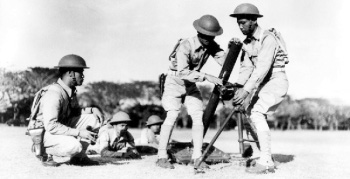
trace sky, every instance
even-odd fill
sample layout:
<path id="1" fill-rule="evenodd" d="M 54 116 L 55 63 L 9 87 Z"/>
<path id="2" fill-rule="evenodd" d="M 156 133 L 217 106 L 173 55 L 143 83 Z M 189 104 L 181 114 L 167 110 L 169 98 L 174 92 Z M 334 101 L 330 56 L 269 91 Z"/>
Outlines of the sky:
<path id="1" fill-rule="evenodd" d="M 350 105 L 350 81 L 346 78 L 350 77 L 348 48 L 350 39 L 347 34 L 349 30 L 350 2 L 343 0 L 332 1 L 328 0 L 263 0 L 240 1 L 224 0 L 217 1 L 207 0 L 105 0 L 0 0 L 0 67 L 9 70 L 22 70 L 33 66 L 52 67 L 57 65 L 61 57 L 68 54 L 76 54 L 82 56 L 91 68 L 85 71 L 85 82 L 107 81 L 118 82 L 127 82 L 139 80 L 149 80 L 156 81 L 161 73 L 166 72 L 168 68 L 168 56 L 178 39 L 195 36 L 196 32 L 192 25 L 193 21 L 206 14 L 214 15 L 218 20 L 224 31 L 223 35 L 216 37 L 216 41 L 225 49 L 229 40 L 233 37 L 244 38 L 237 25 L 236 19 L 229 17 L 237 5 L 248 2 L 256 5 L 264 17 L 258 19 L 258 24 L 265 29 L 273 27 L 280 31 L 286 42 L 290 61 L 286 68 L 290 84 L 289 93 L 294 99 L 309 98 L 325 98 L 336 104 L 343 104 Z M 217 76 L 221 68 L 213 59 L 209 59 L 202 71 Z M 239 65 L 236 65 L 230 79 L 231 83 L 235 81 L 238 75 Z"/>

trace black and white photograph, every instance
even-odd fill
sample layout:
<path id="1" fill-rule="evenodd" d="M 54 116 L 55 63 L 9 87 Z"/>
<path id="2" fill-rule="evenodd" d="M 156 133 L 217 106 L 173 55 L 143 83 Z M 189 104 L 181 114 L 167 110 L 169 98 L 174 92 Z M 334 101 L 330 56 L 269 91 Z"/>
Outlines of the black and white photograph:
<path id="1" fill-rule="evenodd" d="M 291 0 L 126 0 L 0 0 L 0 178 L 27 179 L 95 178 L 147 179 L 163 178 L 170 179 L 205 178 L 211 179 L 246 178 L 306 179 L 333 178 L 346 179 L 350 177 L 350 166 L 348 154 L 350 149 L 350 94 L 348 49 L 350 40 L 349 32 L 350 1 L 312 0 L 299 1 Z"/>

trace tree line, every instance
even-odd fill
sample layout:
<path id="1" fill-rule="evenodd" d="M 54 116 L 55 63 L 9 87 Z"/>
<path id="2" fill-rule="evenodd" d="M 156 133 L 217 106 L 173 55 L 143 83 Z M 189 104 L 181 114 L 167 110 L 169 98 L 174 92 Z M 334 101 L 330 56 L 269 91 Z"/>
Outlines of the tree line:
<path id="1" fill-rule="evenodd" d="M 99 107 L 104 113 L 107 119 L 110 119 L 113 114 L 120 110 L 128 112 L 133 120 L 130 125 L 132 127 L 142 127 L 149 116 L 154 114 L 158 115 L 164 119 L 167 116 L 161 104 L 160 93 L 158 82 L 154 81 L 136 81 L 125 83 L 120 83 L 101 81 L 86 84 L 78 93 L 79 104 L 83 107 L 92 106 Z M 315 98 L 307 98 L 298 100 L 294 100 L 291 96 L 287 96 L 277 110 L 275 114 L 268 116 L 269 125 L 276 129 L 288 130 L 299 129 L 330 130 L 350 130 L 350 107 L 334 105 L 325 99 Z M 0 123 L 7 122 L 16 125 L 26 125 L 26 119 L 30 114 L 30 107 L 36 92 L 42 88 L 57 81 L 58 77 L 57 70 L 53 69 L 38 67 L 33 67 L 26 70 L 13 72 L 0 69 Z M 226 101 L 219 105 L 215 117 L 210 127 L 219 127 L 221 123 L 228 115 L 233 108 L 230 101 Z M 191 127 L 191 119 L 184 107 L 178 119 L 177 126 L 182 127 Z M 199 85 L 205 105 L 210 97 L 213 86 L 203 85 Z M 226 129 L 234 128 L 237 125 L 235 120 L 231 120 Z M 237 117 L 233 115 L 233 119 Z"/>

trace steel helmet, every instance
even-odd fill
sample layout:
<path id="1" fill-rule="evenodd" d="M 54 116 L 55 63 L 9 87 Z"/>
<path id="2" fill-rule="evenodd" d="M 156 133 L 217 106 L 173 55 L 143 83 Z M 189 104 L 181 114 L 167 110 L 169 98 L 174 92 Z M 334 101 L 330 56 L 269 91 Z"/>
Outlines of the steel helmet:
<path id="1" fill-rule="evenodd" d="M 85 60 L 81 57 L 77 55 L 71 54 L 69 55 L 65 55 L 67 56 L 62 57 L 58 64 L 59 65 L 54 67 L 56 68 L 90 68 L 86 66 L 86 64 Z"/>
<path id="2" fill-rule="evenodd" d="M 113 125 L 113 123 L 128 122 L 132 121 L 131 120 L 128 114 L 122 111 L 120 111 L 115 114 L 113 116 L 109 123 L 109 124 Z"/>
<path id="3" fill-rule="evenodd" d="M 248 3 L 245 3 L 238 5 L 234 11 L 234 13 L 229 16 L 233 17 L 237 17 L 243 15 L 251 15 L 255 16 L 259 18 L 259 17 L 263 17 L 264 16 L 260 14 L 258 9 L 255 5 Z"/>
<path id="4" fill-rule="evenodd" d="M 198 19 L 193 22 L 193 24 L 194 28 L 199 32 L 206 35 L 211 36 L 217 36 L 222 34 L 223 32 L 223 30 L 220 25 L 218 21 L 214 16 L 210 15 L 205 15 Z"/>
<path id="5" fill-rule="evenodd" d="M 148 126 L 156 124 L 160 124 L 163 123 L 163 119 L 162 121 L 161 118 L 159 116 L 155 115 L 151 115 L 148 119 L 146 123 L 147 127 Z"/>

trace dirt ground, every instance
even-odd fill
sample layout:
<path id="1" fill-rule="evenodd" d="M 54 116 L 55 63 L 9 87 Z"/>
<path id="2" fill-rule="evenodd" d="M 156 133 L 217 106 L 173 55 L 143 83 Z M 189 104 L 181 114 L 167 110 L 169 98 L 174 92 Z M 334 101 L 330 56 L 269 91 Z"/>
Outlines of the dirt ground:
<path id="1" fill-rule="evenodd" d="M 9 127 L 0 123 L 0 178 L 82 178 L 86 179 L 93 178 L 140 178 L 144 179 L 149 178 L 180 178 L 184 179 L 191 178 L 288 178 L 350 178 L 350 159 L 349 155 L 350 147 L 350 131 L 344 131 L 333 132 L 327 131 L 322 132 L 316 131 L 272 131 L 272 152 L 281 163 L 274 174 L 258 175 L 254 175 L 245 173 L 245 167 L 238 165 L 237 161 L 213 165 L 203 174 L 194 175 L 193 167 L 184 165 L 175 164 L 175 170 L 168 170 L 160 168 L 155 165 L 156 156 L 143 156 L 142 160 L 137 160 L 121 161 L 113 160 L 114 164 L 108 163 L 98 166 L 91 166 L 87 167 L 65 165 L 55 168 L 49 168 L 43 167 L 30 151 L 31 141 L 29 136 L 24 135 L 26 130 L 24 127 Z M 238 137 L 236 130 L 222 132 L 215 146 L 219 149 L 231 154 L 233 156 L 237 156 L 239 150 L 237 141 Z M 172 138 L 179 141 L 186 142 L 190 141 L 191 131 L 187 130 L 175 129 Z M 214 135 L 216 131 L 210 130 L 205 138 L 205 142 L 209 142 Z M 135 129 L 129 129 L 136 139 L 139 135 L 141 130 Z M 103 161 L 99 156 L 90 156 L 96 160 Z"/>

